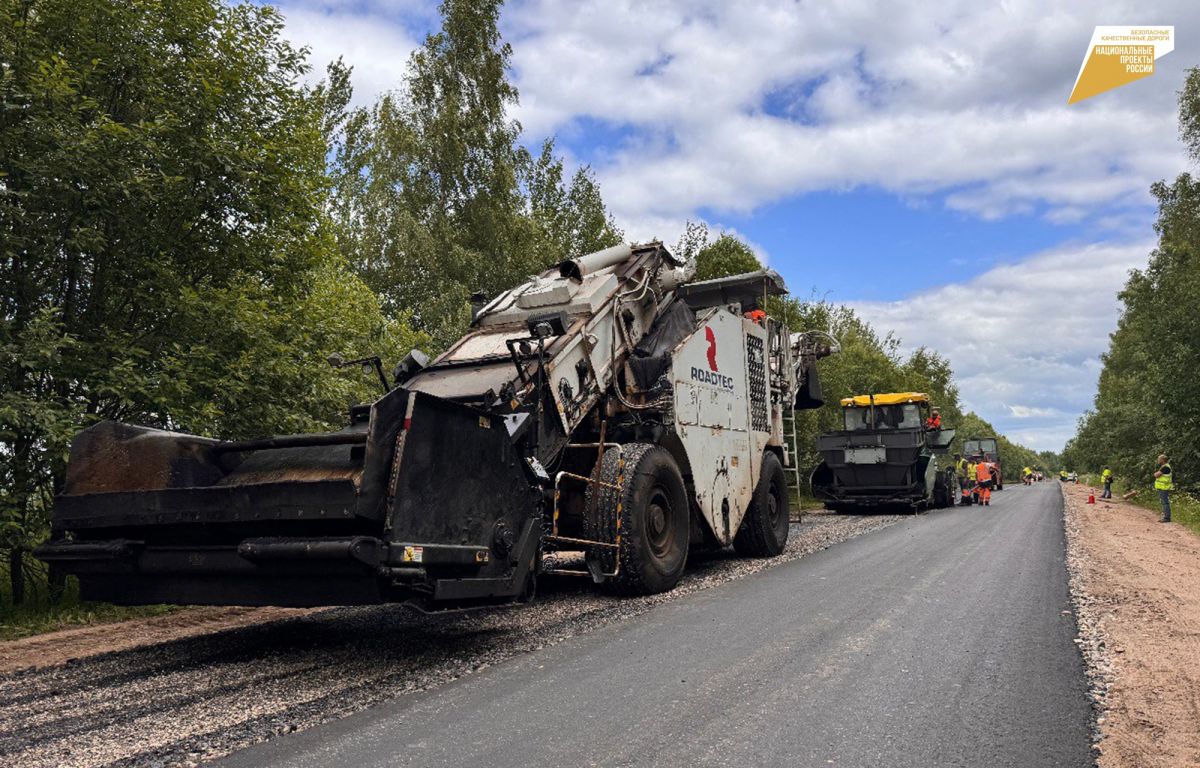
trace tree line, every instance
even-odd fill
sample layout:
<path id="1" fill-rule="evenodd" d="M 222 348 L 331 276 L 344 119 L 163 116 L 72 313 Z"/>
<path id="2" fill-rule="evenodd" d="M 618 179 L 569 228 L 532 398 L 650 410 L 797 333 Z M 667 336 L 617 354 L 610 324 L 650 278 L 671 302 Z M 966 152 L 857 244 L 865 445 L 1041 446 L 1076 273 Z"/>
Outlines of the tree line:
<path id="1" fill-rule="evenodd" d="M 1132 485 L 1149 485 L 1158 453 L 1170 458 L 1177 487 L 1200 492 L 1200 386 L 1195 372 L 1200 369 L 1200 241 L 1200 180 L 1185 171 L 1172 182 L 1159 181 L 1150 188 L 1159 205 L 1155 229 L 1159 240 L 1144 268 L 1133 270 L 1119 296 L 1123 308 L 1105 355 L 1093 408 L 1080 419 L 1077 432 L 1064 449 L 1063 460 L 1078 471 L 1098 472 L 1108 465 L 1119 478 Z M 1180 135 L 1191 163 L 1200 163 L 1200 69 L 1190 69 L 1179 97 Z"/>
<path id="2" fill-rule="evenodd" d="M 587 166 L 570 174 L 551 139 L 533 153 L 521 141 L 521 126 L 509 116 L 519 96 L 509 79 L 510 49 L 498 32 L 501 0 L 444 0 L 440 25 L 411 56 L 403 80 L 368 107 L 352 107 L 351 71 L 338 60 L 312 85 L 307 52 L 286 41 L 281 15 L 269 6 L 213 0 L 0 0 L 0 551 L 9 600 L 17 602 L 44 577 L 29 552 L 47 536 L 54 495 L 62 486 L 69 442 L 78 429 L 105 418 L 224 438 L 326 429 L 341 422 L 348 404 L 372 397 L 371 380 L 327 365 L 330 353 L 397 360 L 413 347 L 435 353 L 459 335 L 467 320 L 472 292 L 495 293 L 564 258 L 615 244 L 623 239 Z M 777 308 L 794 327 L 831 328 L 843 341 L 843 354 L 825 362 L 830 395 L 901 388 L 929 390 L 953 422 L 958 400 L 946 359 L 925 348 L 902 360 L 893 337 L 881 337 L 849 309 L 818 301 L 795 301 Z M 758 265 L 744 242 L 691 227 L 677 247 L 706 271 Z M 830 409 L 803 417 L 806 436 L 828 427 L 837 416 Z"/>

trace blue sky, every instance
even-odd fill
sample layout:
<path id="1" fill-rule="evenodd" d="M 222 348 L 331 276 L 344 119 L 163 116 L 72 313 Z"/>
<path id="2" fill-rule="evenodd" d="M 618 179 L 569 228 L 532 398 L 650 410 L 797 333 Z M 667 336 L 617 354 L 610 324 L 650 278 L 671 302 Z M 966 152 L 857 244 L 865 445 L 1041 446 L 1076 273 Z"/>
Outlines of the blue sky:
<path id="1" fill-rule="evenodd" d="M 948 355 L 967 404 L 1015 439 L 1038 448 L 1060 449 L 1094 394 L 1099 361 L 1120 310 L 1116 297 L 1129 269 L 1143 265 L 1154 240 L 1150 183 L 1188 169 L 1176 136 L 1175 97 L 1187 67 L 1199 65 L 1200 3 L 1179 1 L 1045 3 L 1015 0 L 992 6 L 967 0 L 912 3 L 678 0 L 509 0 L 501 28 L 513 48 L 513 76 L 522 97 L 515 113 L 531 146 L 552 135 L 571 164 L 590 164 L 619 223 L 630 238 L 675 240 L 689 218 L 745 237 L 800 297 L 815 292 L 852 305 L 884 331 L 894 330 L 908 348 L 927 345 Z M 286 0 L 280 3 L 291 38 L 310 47 L 315 68 L 340 55 L 355 68 L 356 101 L 363 105 L 400 82 L 408 54 L 436 20 L 435 5 L 423 0 Z M 1176 45 L 1149 78 L 1068 107 L 1066 101 L 1095 24 L 1175 25 Z"/>
<path id="2" fill-rule="evenodd" d="M 999 265 L 1018 262 L 1028 255 L 1067 241 L 1087 240 L 1087 227 L 1079 223 L 1056 225 L 1035 214 L 1019 214 L 992 221 L 948 209 L 937 200 L 909 200 L 867 186 L 848 191 L 814 192 L 773 202 L 745 215 L 721 216 L 719 212 L 700 211 L 707 219 L 718 220 L 749 238 L 771 257 L 772 265 L 786 274 L 793 292 L 802 296 L 814 289 L 832 301 L 892 300 L 948 282 L 959 281 Z M 829 256 L 847 254 L 863 269 L 829 269 Z M 877 279 L 886 270 L 892 270 L 891 279 Z"/>

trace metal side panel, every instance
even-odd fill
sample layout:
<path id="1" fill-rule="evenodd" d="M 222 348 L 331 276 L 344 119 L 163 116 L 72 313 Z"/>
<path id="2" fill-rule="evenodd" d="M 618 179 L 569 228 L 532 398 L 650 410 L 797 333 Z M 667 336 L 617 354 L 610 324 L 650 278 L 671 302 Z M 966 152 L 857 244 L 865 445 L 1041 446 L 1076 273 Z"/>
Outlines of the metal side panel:
<path id="1" fill-rule="evenodd" d="M 331 437 L 351 436 L 357 444 L 306 444 L 260 450 L 218 450 L 231 444 L 188 435 L 105 421 L 79 434 L 73 443 L 65 490 L 56 499 L 53 527 L 56 532 L 115 528 L 263 522 L 268 521 L 335 521 L 355 518 L 366 434 L 352 430 Z M 328 434 L 300 438 L 328 438 Z"/>
<path id="2" fill-rule="evenodd" d="M 406 426 L 398 438 L 388 490 L 387 539 L 389 543 L 412 546 L 439 545 L 478 547 L 494 553 L 475 575 L 481 578 L 503 578 L 511 574 L 515 565 L 511 557 L 515 540 L 531 518 L 540 516 L 540 492 L 529 480 L 519 451 L 512 445 L 502 419 L 465 406 L 420 393 L 414 393 L 404 419 Z"/>
<path id="3" fill-rule="evenodd" d="M 355 485 L 347 479 L 309 482 L 292 481 L 229 487 L 173 488 L 151 491 L 114 492 L 101 494 L 64 495 L 57 498 L 54 525 L 55 530 L 80 531 L 94 529 L 191 524 L 220 524 L 288 520 L 349 520 L 355 517 Z"/>
<path id="4" fill-rule="evenodd" d="M 468 367 L 424 370 L 405 386 L 408 390 L 424 392 L 444 398 L 464 398 L 477 397 L 488 391 L 499 392 L 504 384 L 517 378 L 517 372 L 510 358 L 503 358 Z"/>
<path id="5" fill-rule="evenodd" d="M 117 492 L 150 491 L 172 488 L 210 486 L 222 479 L 226 473 L 216 461 L 214 450 L 219 441 L 190 435 L 110 421 L 102 421 L 80 432 L 72 441 L 66 472 L 64 493 L 70 495 L 91 495 Z"/>
<path id="6" fill-rule="evenodd" d="M 725 310 L 717 310 L 701 323 L 694 334 L 681 344 L 673 357 L 672 376 L 675 389 L 677 422 L 676 429 L 687 453 L 695 483 L 696 500 L 703 516 L 717 539 L 723 543 L 730 543 L 751 500 L 758 463 L 750 445 L 745 349 L 742 319 Z"/>

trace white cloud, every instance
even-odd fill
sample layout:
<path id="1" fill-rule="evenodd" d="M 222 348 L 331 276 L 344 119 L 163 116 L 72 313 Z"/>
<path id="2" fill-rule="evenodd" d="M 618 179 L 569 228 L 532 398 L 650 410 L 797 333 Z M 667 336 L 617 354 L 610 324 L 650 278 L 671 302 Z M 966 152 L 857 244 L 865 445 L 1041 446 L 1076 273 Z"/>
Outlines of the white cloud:
<path id="1" fill-rule="evenodd" d="M 285 4 L 282 8 L 285 21 L 285 35 L 296 44 L 310 47 L 311 81 L 323 79 L 328 64 L 340 57 L 353 68 L 354 106 L 372 105 L 378 95 L 398 87 L 405 73 L 409 56 L 418 44 L 398 19 L 402 17 L 418 17 L 427 12 L 422 3 L 415 1 L 370 3 L 340 2 L 336 0 L 301 0 Z"/>
<path id="2" fill-rule="evenodd" d="M 1174 120 L 1174 93 L 1190 52 L 1187 39 L 1159 63 L 1156 76 L 1070 107 L 1065 102 L 1094 25 L 1126 17 L 1168 19 L 1183 31 L 1188 20 L 1200 21 L 1200 7 L 1190 0 L 1152 0 L 1132 8 L 1116 0 L 1059 4 L 1052 10 L 1034 0 L 1013 0 L 990 8 L 969 0 L 922 0 L 897 11 L 890 5 L 871 2 L 810 3 L 791 0 L 662 0 L 653 4 L 624 0 L 510 0 L 501 19 L 506 38 L 514 45 L 513 62 L 522 102 L 515 112 L 532 140 L 555 133 L 569 137 L 583 119 L 610 127 L 621 137 L 614 145 L 586 148 L 613 210 L 633 237 L 648 237 L 641 223 L 672 222 L 674 231 L 699 210 L 743 215 L 764 204 L 801 192 L 871 186 L 906 196 L 936 196 L 951 208 L 989 219 L 1044 210 L 1051 223 L 1079 222 L 1091 215 L 1113 218 L 1132 208 L 1145 212 L 1148 184 L 1183 167 Z M 433 0 L 284 0 L 288 36 L 312 47 L 315 78 L 339 54 L 355 68 L 356 104 L 398 85 L 422 27 L 437 24 Z"/>
<path id="3" fill-rule="evenodd" d="M 1116 245 L 1084 245 L 1051 250 L 1018 263 L 995 267 L 965 283 L 949 284 L 896 301 L 857 303 L 856 310 L 879 328 L 894 329 L 907 349 L 926 345 L 949 357 L 965 404 L 1002 430 L 1038 449 L 1058 449 L 1074 431 L 1076 415 L 1090 406 L 1100 368 L 1099 355 L 1108 348 L 1108 334 L 1115 326 L 1120 307 L 1116 295 L 1132 268 L 1143 265 L 1153 244 L 1149 241 Z"/>
<path id="4" fill-rule="evenodd" d="M 1054 408 L 1047 408 L 1014 404 L 1016 405 L 1006 405 L 1012 418 L 1024 419 L 1033 418 L 1042 418 L 1062 415 L 1062 412 Z"/>
<path id="5" fill-rule="evenodd" d="M 1139 3 L 1081 2 L 1054 6 L 1023 0 L 988 6 L 967 0 L 907 3 L 902 12 L 887 3 L 809 3 L 781 0 L 635 3 L 624 0 L 530 0 L 510 5 L 505 18 L 523 101 L 517 115 L 533 135 L 553 133 L 584 117 L 626 130 L 625 144 L 596 163 L 598 175 L 619 219 L 670 218 L 681 221 L 699 209 L 742 213 L 794 193 L 868 185 L 901 194 L 946 194 L 949 207 L 991 219 L 1046 209 L 1051 222 L 1077 221 L 1095 208 L 1145 208 L 1149 183 L 1183 167 L 1174 121 L 1174 98 L 1189 51 L 1182 39 L 1154 77 L 1068 108 L 1066 100 L 1094 25 L 1128 17 L 1168 19 L 1183 31 L 1188 20 L 1200 21 L 1200 6 L 1188 0 Z"/>

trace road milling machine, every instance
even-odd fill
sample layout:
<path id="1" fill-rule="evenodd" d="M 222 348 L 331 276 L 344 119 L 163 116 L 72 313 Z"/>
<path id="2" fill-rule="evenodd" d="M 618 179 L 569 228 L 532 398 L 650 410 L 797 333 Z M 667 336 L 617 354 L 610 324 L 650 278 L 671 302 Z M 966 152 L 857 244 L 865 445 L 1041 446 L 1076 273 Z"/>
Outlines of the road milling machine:
<path id="1" fill-rule="evenodd" d="M 52 540 L 37 552 L 44 561 L 79 578 L 83 598 L 125 604 L 157 603 L 308 606 L 406 601 L 428 611 L 531 600 L 540 573 L 575 573 L 624 594 L 669 591 L 682 576 L 690 547 L 731 545 L 745 556 L 770 557 L 783 551 L 789 530 L 784 412 L 822 404 L 815 362 L 830 351 L 815 334 L 796 333 L 756 311 L 787 288 L 772 270 L 689 284 L 687 268 L 659 243 L 622 245 L 564 262 L 476 307 L 469 332 L 433 361 L 411 353 L 387 379 L 376 357 L 358 361 L 376 369 L 386 392 L 374 402 L 351 407 L 347 426 L 336 432 L 226 441 L 107 421 L 83 430 L 72 443 L 64 491 L 56 500 Z"/>

